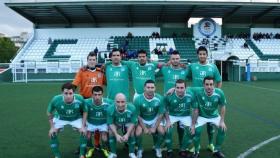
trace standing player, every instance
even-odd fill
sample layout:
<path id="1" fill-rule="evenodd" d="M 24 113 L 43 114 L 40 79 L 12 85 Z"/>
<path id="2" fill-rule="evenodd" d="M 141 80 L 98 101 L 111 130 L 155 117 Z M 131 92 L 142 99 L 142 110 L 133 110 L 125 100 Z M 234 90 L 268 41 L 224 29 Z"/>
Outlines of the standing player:
<path id="1" fill-rule="evenodd" d="M 139 95 L 143 93 L 144 91 L 144 89 L 143 89 L 145 81 L 150 80 L 156 81 L 155 80 L 155 73 L 156 69 L 161 67 L 161 64 L 160 64 L 156 62 L 148 62 L 147 59 L 147 52 L 144 50 L 139 50 L 138 53 L 138 62 L 130 61 L 125 62 L 125 61 L 121 62 L 127 65 L 131 71 L 132 73 L 132 75 L 133 87 L 135 91 L 133 100 Z"/>
<path id="2" fill-rule="evenodd" d="M 58 136 L 57 136 L 60 130 L 64 128 L 65 125 L 70 125 L 75 128 L 78 129 L 81 134 L 80 137 L 80 158 L 84 158 L 85 151 L 86 145 L 86 124 L 87 112 L 87 108 L 84 104 L 84 101 L 81 95 L 74 94 L 75 86 L 70 83 L 65 83 L 64 85 L 63 83 L 61 90 L 62 90 L 62 94 L 55 96 L 51 101 L 48 106 L 47 113 L 47 117 L 48 115 L 50 125 L 49 136 L 51 141 L 50 142 L 50 146 L 54 155 L 55 155 L 55 158 L 61 158 L 58 145 Z M 54 117 L 54 113 L 55 113 L 57 117 Z M 83 113 L 81 116 L 81 112 Z"/>
<path id="3" fill-rule="evenodd" d="M 92 88 L 92 98 L 86 99 L 85 102 L 85 106 L 86 104 L 88 111 L 87 124 L 88 136 L 88 140 L 91 136 L 91 133 L 96 133 L 94 132 L 99 131 L 101 134 L 101 149 L 105 157 L 108 157 L 108 151 L 105 149 L 108 149 L 107 143 L 108 141 L 107 134 L 108 136 L 107 116 L 107 111 L 108 107 L 112 104 L 112 101 L 106 98 L 103 98 L 103 88 L 100 86 L 96 86 Z M 93 148 L 88 151 L 88 152 L 86 156 L 87 158 L 91 158 L 93 154 L 94 150 L 94 148 Z"/>
<path id="4" fill-rule="evenodd" d="M 109 126 L 109 143 L 111 154 L 110 152 L 109 158 L 115 158 L 117 157 L 116 150 L 116 141 L 120 143 L 128 143 L 129 151 L 129 157 L 132 158 L 136 158 L 135 151 L 135 138 L 134 136 L 135 126 L 137 123 L 137 116 L 136 111 L 134 105 L 126 103 L 126 97 L 123 93 L 118 93 L 115 97 L 115 101 L 114 105 L 113 105 L 108 108 L 107 115 L 107 123 Z M 118 129 L 122 129 L 125 128 L 127 132 L 123 135 L 122 135 L 118 133 Z"/>
<path id="5" fill-rule="evenodd" d="M 207 59 L 208 55 L 208 52 L 206 48 L 202 46 L 201 46 L 197 49 L 197 53 L 199 61 L 198 63 L 193 63 L 188 66 L 188 78 L 192 80 L 192 87 L 203 87 L 203 81 L 206 76 L 210 76 L 214 78 L 215 83 L 216 83 L 218 88 L 221 88 L 222 86 L 222 80 L 219 72 L 215 64 L 212 64 L 208 63 Z M 213 152 L 214 148 L 213 142 L 215 130 L 214 131 L 214 126 L 209 123 L 207 125 L 207 131 L 209 143 L 207 147 L 208 149 L 209 150 Z"/>
<path id="6" fill-rule="evenodd" d="M 189 157 L 189 153 L 185 149 L 192 143 L 191 138 L 192 140 L 191 135 L 194 134 L 194 128 L 192 132 L 191 133 L 190 128 L 192 123 L 191 112 L 192 111 L 194 112 L 193 113 L 198 111 L 197 106 L 195 99 L 195 97 L 191 91 L 185 91 L 186 89 L 185 81 L 181 79 L 180 79 L 176 81 L 175 86 L 175 93 L 174 91 L 171 95 L 165 96 L 164 102 L 165 100 L 166 111 L 165 115 L 166 119 L 166 125 L 167 131 L 166 136 L 167 154 L 167 158 L 173 158 L 172 145 L 173 129 L 174 123 L 180 122 L 179 123 L 184 126 L 184 134 L 179 154 L 182 157 Z"/>
<path id="7" fill-rule="evenodd" d="M 101 70 L 100 68 L 96 67 L 97 63 L 97 56 L 94 52 L 90 52 L 87 57 L 87 66 L 80 69 L 76 75 L 74 80 L 73 83 L 75 86 L 80 88 L 79 93 L 86 99 L 91 97 L 92 96 L 92 92 L 91 91 L 93 87 L 97 85 L 102 86 L 106 83 L 106 79 L 104 74 Z"/>
<path id="8" fill-rule="evenodd" d="M 158 138 L 154 140 L 154 144 L 157 158 L 158 157 L 162 157 L 161 149 L 161 145 L 164 135 L 164 129 L 162 125 L 160 125 L 164 111 L 163 99 L 160 95 L 155 93 L 156 88 L 155 87 L 155 82 L 152 80 L 147 80 L 144 84 L 144 93 L 141 94 L 137 96 L 134 100 L 134 104 L 136 108 L 138 119 L 139 124 L 136 128 L 136 142 L 138 147 L 137 158 L 142 158 L 143 151 L 142 142 L 142 136 L 143 130 L 145 134 L 148 134 L 153 136 Z"/>
<path id="9" fill-rule="evenodd" d="M 218 158 L 223 158 L 225 157 L 221 151 L 221 146 L 224 140 L 225 136 L 226 126 L 224 121 L 226 110 L 226 99 L 222 90 L 214 87 L 214 78 L 212 77 L 205 77 L 203 81 L 204 85 L 204 87 L 202 87 L 192 88 L 192 90 L 195 94 L 197 99 L 199 112 L 199 116 L 196 120 L 198 112 L 194 118 L 194 122 L 197 122 L 197 127 L 195 133 L 194 143 L 195 147 L 195 151 L 194 158 L 198 158 L 199 156 L 199 151 L 200 137 L 202 129 L 202 126 L 207 123 L 211 123 L 215 125 L 218 129 L 218 131 L 216 139 L 216 143 L 214 147 L 213 156 L 217 157 Z M 219 112 L 220 109 L 220 114 Z"/>
<path id="10" fill-rule="evenodd" d="M 122 65 L 121 62 L 121 55 L 119 50 L 117 49 L 113 49 L 111 59 L 112 59 L 112 63 L 106 65 L 105 69 L 107 81 L 107 96 L 108 98 L 113 100 L 114 99 L 116 94 L 118 93 L 122 93 L 125 94 L 127 100 L 129 100 L 129 71 L 127 65 Z"/>
<path id="11" fill-rule="evenodd" d="M 161 70 L 164 80 L 164 95 L 169 89 L 174 87 L 175 83 L 178 79 L 182 79 L 185 80 L 187 76 L 187 72 L 186 69 L 181 67 L 180 56 L 179 52 L 175 50 L 174 50 L 171 55 L 170 57 L 170 61 L 169 61 L 171 65 L 167 66 L 163 66 Z M 184 127 L 178 124 L 177 125 L 178 137 L 179 141 L 179 145 L 181 146 L 183 138 L 184 129 L 183 129 Z"/>
<path id="12" fill-rule="evenodd" d="M 100 68 L 96 67 L 97 63 L 97 56 L 95 52 L 90 52 L 87 57 L 87 66 L 80 69 L 76 75 L 74 80 L 73 83 L 75 86 L 80 88 L 79 93 L 86 99 L 91 97 L 92 96 L 92 92 L 91 91 L 93 87 L 97 85 L 102 86 L 106 83 L 106 79 L 104 74 L 101 70 Z M 100 138 L 99 132 L 97 130 L 94 134 L 94 147 L 99 148 L 100 144 L 99 142 Z M 90 138 L 87 143 L 89 147 L 93 147 L 92 142 Z M 77 153 L 80 151 L 78 150 L 76 153 Z"/>
<path id="13" fill-rule="evenodd" d="M 179 52 L 175 50 L 175 52 L 174 50 L 170 56 L 170 61 L 169 59 L 170 65 L 166 66 L 164 66 L 161 68 L 161 72 L 163 76 L 164 82 L 164 95 L 169 89 L 174 87 L 175 83 L 178 79 L 182 79 L 185 80 L 187 76 L 187 72 L 185 68 L 182 68 L 182 65 L 180 61 L 180 56 Z"/>

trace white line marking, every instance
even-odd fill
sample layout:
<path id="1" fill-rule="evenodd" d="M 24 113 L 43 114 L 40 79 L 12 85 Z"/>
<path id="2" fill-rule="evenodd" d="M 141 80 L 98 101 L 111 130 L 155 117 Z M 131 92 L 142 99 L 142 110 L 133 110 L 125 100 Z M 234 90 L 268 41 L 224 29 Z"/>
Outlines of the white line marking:
<path id="1" fill-rule="evenodd" d="M 231 82 L 230 83 L 230 84 L 234 84 L 239 85 L 246 87 L 249 87 L 259 89 L 266 90 L 274 92 L 280 93 L 280 90 L 263 87 L 255 86 L 254 85 L 250 85 L 239 83 L 233 82 L 235 83 Z"/>
<path id="2" fill-rule="evenodd" d="M 267 144 L 280 138 L 280 135 L 273 137 L 258 144 L 252 147 L 245 152 L 239 155 L 237 158 L 244 158 L 251 154 L 253 152 L 257 150 Z"/>

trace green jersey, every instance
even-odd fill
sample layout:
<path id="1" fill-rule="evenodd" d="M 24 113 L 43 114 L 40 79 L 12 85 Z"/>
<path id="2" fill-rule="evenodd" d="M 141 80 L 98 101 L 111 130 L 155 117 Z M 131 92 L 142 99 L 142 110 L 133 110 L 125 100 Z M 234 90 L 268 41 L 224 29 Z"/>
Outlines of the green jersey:
<path id="1" fill-rule="evenodd" d="M 144 95 L 144 93 L 141 94 L 135 98 L 134 102 L 135 108 L 136 106 L 137 115 L 143 118 L 144 120 L 149 121 L 150 121 L 156 118 L 159 114 L 163 114 L 165 110 L 164 109 L 163 99 L 161 95 L 157 94 L 151 99 L 147 99 Z"/>
<path id="2" fill-rule="evenodd" d="M 106 98 L 103 98 L 102 100 L 102 104 L 100 105 L 95 105 L 92 98 L 90 98 L 85 100 L 85 104 L 88 110 L 88 114 L 87 121 L 91 124 L 95 125 L 99 125 L 106 124 L 107 122 L 107 110 L 109 106 L 113 103 L 113 101 Z"/>
<path id="3" fill-rule="evenodd" d="M 224 94 L 222 90 L 218 88 L 215 88 L 213 94 L 210 96 L 207 95 L 204 88 L 202 87 L 195 87 L 190 89 L 195 93 L 198 105 L 199 112 L 199 116 L 201 116 L 207 118 L 214 118 L 219 116 L 219 108 L 217 107 L 221 106 L 221 107 L 226 105 L 226 99 Z"/>
<path id="4" fill-rule="evenodd" d="M 47 112 L 51 113 L 55 112 L 56 113 L 56 117 L 61 120 L 70 121 L 76 120 L 82 117 L 81 112 L 87 112 L 88 110 L 84 103 L 84 100 L 82 96 L 77 94 L 74 94 L 74 99 L 72 103 L 68 104 L 64 102 L 64 98 L 63 95 L 58 95 L 54 97 L 53 98 L 49 104 L 48 107 Z"/>
<path id="5" fill-rule="evenodd" d="M 146 63 L 145 65 L 141 65 L 137 62 L 129 61 L 125 62 L 122 63 L 126 64 L 130 68 L 132 75 L 133 86 L 137 94 L 142 94 L 144 91 L 144 84 L 147 80 L 151 80 L 155 81 L 155 71 L 157 68 L 158 63 L 155 62 L 151 63 Z"/>
<path id="6" fill-rule="evenodd" d="M 188 66 L 188 78 L 192 79 L 192 87 L 203 87 L 203 81 L 206 76 L 208 76 L 213 77 L 215 82 L 219 82 L 221 81 L 221 77 L 217 67 L 215 64 L 206 63 L 208 64 L 203 65 L 199 63 L 193 63 Z"/>
<path id="7" fill-rule="evenodd" d="M 190 116 L 191 114 L 191 109 L 193 109 L 197 108 L 197 106 L 194 94 L 192 92 L 188 91 L 187 91 L 183 97 L 179 97 L 176 93 L 177 92 L 174 92 L 170 95 L 166 96 L 164 100 L 165 102 L 166 109 L 169 113 L 169 115 L 174 116 Z"/>
<path id="8" fill-rule="evenodd" d="M 108 98 L 113 100 L 114 99 L 116 94 L 119 93 L 123 93 L 126 97 L 128 101 L 129 99 L 129 73 L 127 65 L 123 65 L 115 66 L 112 64 L 108 64 L 110 65 L 106 65 L 106 70 L 107 88 L 107 94 Z"/>
<path id="9" fill-rule="evenodd" d="M 182 79 L 185 80 L 187 76 L 187 70 L 183 68 L 181 68 L 175 69 L 170 66 L 163 66 L 161 70 L 164 80 L 164 93 L 166 93 L 169 89 L 174 87 L 176 82 L 178 79 Z"/>
<path id="10" fill-rule="evenodd" d="M 130 104 L 127 104 L 124 112 L 119 112 L 117 109 L 115 104 L 114 104 L 110 106 L 107 111 L 107 124 L 111 125 L 112 124 L 116 124 L 114 125 L 121 126 L 129 123 L 136 124 L 137 124 L 137 116 L 136 111 L 134 105 Z"/>

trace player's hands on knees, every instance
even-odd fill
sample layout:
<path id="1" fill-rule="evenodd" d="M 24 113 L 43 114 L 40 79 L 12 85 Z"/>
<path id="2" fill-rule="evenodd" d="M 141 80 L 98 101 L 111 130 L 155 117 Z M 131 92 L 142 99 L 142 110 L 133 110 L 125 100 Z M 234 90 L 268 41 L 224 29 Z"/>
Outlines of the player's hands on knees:
<path id="1" fill-rule="evenodd" d="M 148 134 L 149 133 L 149 129 L 146 127 L 143 128 L 145 134 Z"/>
<path id="2" fill-rule="evenodd" d="M 130 135 L 126 134 L 122 137 L 123 142 L 127 142 L 129 138 L 129 136 Z"/>
<path id="3" fill-rule="evenodd" d="M 226 125 L 225 125 L 224 121 L 221 121 L 219 125 L 220 128 L 224 131 L 228 130 L 227 129 Z"/>
<path id="4" fill-rule="evenodd" d="M 122 135 L 121 137 L 118 133 L 116 136 L 116 138 L 117 142 L 122 143 L 123 141 Z"/>
<path id="5" fill-rule="evenodd" d="M 156 131 L 156 127 L 152 127 L 151 129 L 150 127 L 150 131 L 151 133 L 149 134 L 154 134 Z"/>
<path id="6" fill-rule="evenodd" d="M 165 130 L 167 131 L 171 126 L 171 122 L 170 121 L 166 121 Z"/>
<path id="7" fill-rule="evenodd" d="M 49 135 L 48 133 L 49 137 L 51 137 L 58 133 L 58 129 L 52 128 L 49 130 Z"/>
<path id="8" fill-rule="evenodd" d="M 85 127 L 81 127 L 79 130 L 79 132 L 83 134 L 85 136 L 87 136 L 87 129 Z"/>

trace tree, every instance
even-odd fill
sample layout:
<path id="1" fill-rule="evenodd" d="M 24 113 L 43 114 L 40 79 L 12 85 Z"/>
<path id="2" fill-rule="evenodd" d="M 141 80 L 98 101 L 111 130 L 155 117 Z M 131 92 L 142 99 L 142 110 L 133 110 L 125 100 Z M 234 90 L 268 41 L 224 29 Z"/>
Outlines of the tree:
<path id="1" fill-rule="evenodd" d="M 0 62 L 3 63 L 9 63 L 10 61 L 15 55 L 17 53 L 18 47 L 15 46 L 14 42 L 13 42 L 9 39 L 11 38 L 4 37 L 0 38 Z"/>

